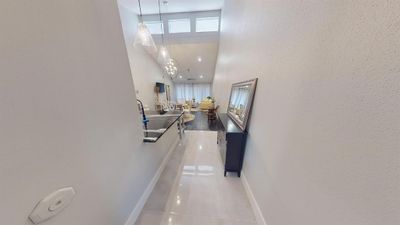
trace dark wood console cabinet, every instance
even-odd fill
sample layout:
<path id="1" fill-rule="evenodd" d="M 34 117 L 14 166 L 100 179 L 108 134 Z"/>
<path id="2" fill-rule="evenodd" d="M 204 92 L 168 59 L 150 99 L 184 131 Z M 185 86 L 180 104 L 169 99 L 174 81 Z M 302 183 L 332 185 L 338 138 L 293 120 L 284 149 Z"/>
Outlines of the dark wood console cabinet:
<path id="1" fill-rule="evenodd" d="M 240 129 L 235 123 L 235 122 L 230 119 L 226 113 L 220 113 L 219 116 L 222 125 L 218 132 L 217 141 L 221 155 L 222 160 L 224 164 L 224 175 L 225 177 L 227 172 L 236 172 L 239 178 L 241 171 L 242 167 L 246 141 L 247 136 L 247 132 Z"/>

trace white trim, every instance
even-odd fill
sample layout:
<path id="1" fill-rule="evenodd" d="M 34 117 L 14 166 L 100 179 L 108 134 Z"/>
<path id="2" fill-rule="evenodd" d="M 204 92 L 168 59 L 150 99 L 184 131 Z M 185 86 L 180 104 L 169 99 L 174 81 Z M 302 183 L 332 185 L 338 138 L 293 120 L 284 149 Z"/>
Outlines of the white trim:
<path id="1" fill-rule="evenodd" d="M 241 180 L 248 198 L 250 202 L 250 204 L 255 215 L 257 224 L 260 225 L 267 225 L 263 215 L 262 214 L 261 210 L 258 204 L 250 187 L 246 177 L 244 173 L 242 171 L 241 176 Z"/>
<path id="2" fill-rule="evenodd" d="M 135 207 L 129 216 L 127 222 L 126 220 L 125 225 L 134 225 L 140 214 L 145 204 L 153 190 L 163 171 L 174 149 L 175 149 L 179 142 L 179 137 L 176 138 L 176 139 L 169 149 L 167 154 L 164 158 L 157 171 L 151 181 L 148 185 Z"/>

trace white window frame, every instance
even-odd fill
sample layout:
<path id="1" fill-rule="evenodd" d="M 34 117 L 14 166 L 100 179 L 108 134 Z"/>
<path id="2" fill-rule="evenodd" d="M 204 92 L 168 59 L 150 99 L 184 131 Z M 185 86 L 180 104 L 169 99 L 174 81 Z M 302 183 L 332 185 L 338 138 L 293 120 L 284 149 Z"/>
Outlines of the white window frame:
<path id="1" fill-rule="evenodd" d="M 196 30 L 194 30 L 198 33 L 209 32 L 218 32 L 220 29 L 220 17 L 214 16 L 212 17 L 196 17 L 195 20 L 195 24 Z M 206 21 L 208 20 L 212 20 L 214 22 L 216 20 L 217 20 L 216 29 L 209 29 L 205 28 L 201 30 L 199 30 L 199 26 L 202 21 Z"/>
<path id="2" fill-rule="evenodd" d="M 168 32 L 171 34 L 188 33 L 191 33 L 192 29 L 191 20 L 190 18 L 181 18 L 177 19 L 169 19 L 168 22 Z M 185 30 L 175 31 L 172 32 L 171 26 L 173 23 L 174 22 L 182 23 L 182 26 L 184 22 L 185 23 L 184 26 L 188 25 L 189 30 Z"/>

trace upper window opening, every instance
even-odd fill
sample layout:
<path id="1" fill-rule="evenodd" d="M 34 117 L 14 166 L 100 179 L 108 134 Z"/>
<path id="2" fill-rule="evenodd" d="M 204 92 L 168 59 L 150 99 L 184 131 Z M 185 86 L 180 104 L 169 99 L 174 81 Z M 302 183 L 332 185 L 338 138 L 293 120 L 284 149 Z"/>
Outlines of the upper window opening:
<path id="1" fill-rule="evenodd" d="M 186 33 L 191 32 L 191 30 L 190 19 L 172 19 L 174 20 L 169 20 L 168 23 L 169 33 Z"/>
<path id="2" fill-rule="evenodd" d="M 202 18 L 196 18 L 196 32 L 214 32 L 219 31 L 219 17 L 206 17 Z"/>
<path id="3" fill-rule="evenodd" d="M 144 21 L 144 23 L 148 28 L 151 34 L 163 34 L 164 29 L 163 28 L 162 22 L 158 21 Z"/>

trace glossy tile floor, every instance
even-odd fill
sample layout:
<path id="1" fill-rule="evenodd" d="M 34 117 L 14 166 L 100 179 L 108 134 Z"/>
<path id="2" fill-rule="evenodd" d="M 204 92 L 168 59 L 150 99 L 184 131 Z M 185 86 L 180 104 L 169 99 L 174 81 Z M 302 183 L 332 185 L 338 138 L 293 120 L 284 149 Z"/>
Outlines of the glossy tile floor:
<path id="1" fill-rule="evenodd" d="M 223 177 L 223 167 L 216 144 L 217 134 L 215 131 L 186 131 L 184 139 L 174 151 L 167 165 L 146 204 L 138 220 L 135 225 L 256 225 L 255 218 L 240 179 L 233 176 Z"/>

